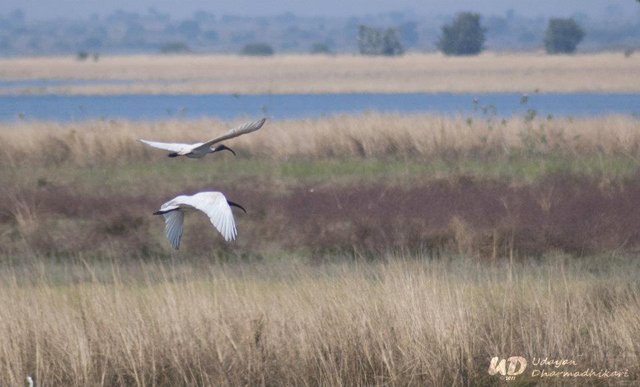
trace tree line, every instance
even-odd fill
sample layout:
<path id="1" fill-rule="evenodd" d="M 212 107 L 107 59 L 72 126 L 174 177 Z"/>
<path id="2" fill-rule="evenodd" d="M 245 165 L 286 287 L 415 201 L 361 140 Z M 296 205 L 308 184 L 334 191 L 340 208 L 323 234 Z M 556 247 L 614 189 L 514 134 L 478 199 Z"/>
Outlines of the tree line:
<path id="1" fill-rule="evenodd" d="M 584 51 L 615 50 L 627 50 L 631 55 L 640 42 L 640 15 L 598 16 L 576 15 L 570 20 L 574 25 L 520 15 L 510 10 L 501 15 L 482 15 L 463 13 L 455 16 L 431 15 L 418 16 L 407 12 L 388 13 L 353 17 L 305 17 L 289 14 L 255 17 L 219 15 L 199 11 L 182 19 L 175 19 L 171 16 L 151 9 L 144 13 L 118 12 L 86 19 L 52 19 L 32 20 L 19 10 L 0 15 L 0 56 L 63 54 L 76 53 L 80 60 L 97 60 L 96 54 L 153 52 L 172 53 L 236 53 L 266 55 L 276 52 L 325 54 L 330 53 L 361 53 L 365 55 L 399 55 L 409 51 L 428 51 L 439 50 L 449 55 L 472 55 L 485 49 L 500 51 L 525 51 L 538 50 L 545 42 L 549 52 L 570 52 L 579 44 Z"/>
<path id="2" fill-rule="evenodd" d="M 441 31 L 441 35 L 437 43 L 437 48 L 446 55 L 478 55 L 484 48 L 486 28 L 481 25 L 480 14 L 468 12 L 462 12 L 457 14 L 452 22 L 443 26 Z M 573 18 L 551 18 L 548 23 L 544 38 L 544 45 L 546 52 L 550 54 L 573 53 L 586 34 Z M 359 52 L 364 55 L 385 55 L 390 56 L 401 55 L 404 51 L 397 29 L 391 28 L 384 29 L 361 25 L 358 34 L 358 44 Z"/>

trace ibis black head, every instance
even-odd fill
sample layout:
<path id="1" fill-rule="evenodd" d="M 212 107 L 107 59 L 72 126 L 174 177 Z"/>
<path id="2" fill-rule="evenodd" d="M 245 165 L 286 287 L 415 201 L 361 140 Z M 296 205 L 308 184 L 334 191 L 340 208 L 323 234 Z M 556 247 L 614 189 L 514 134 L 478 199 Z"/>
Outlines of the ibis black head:
<path id="1" fill-rule="evenodd" d="M 226 146 L 221 144 L 213 149 L 213 152 L 216 152 L 225 150 L 229 151 L 234 154 L 235 157 L 236 153 L 230 148 Z"/>
<path id="2" fill-rule="evenodd" d="M 230 206 L 233 206 L 239 208 L 245 212 L 246 213 L 247 213 L 246 209 L 240 205 L 234 202 L 227 200 L 229 201 L 227 201 Z"/>

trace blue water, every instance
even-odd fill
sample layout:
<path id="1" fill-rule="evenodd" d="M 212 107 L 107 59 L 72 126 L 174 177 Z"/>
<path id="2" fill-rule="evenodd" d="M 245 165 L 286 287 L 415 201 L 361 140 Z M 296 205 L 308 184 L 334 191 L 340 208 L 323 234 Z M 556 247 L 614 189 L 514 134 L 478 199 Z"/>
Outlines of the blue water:
<path id="1" fill-rule="evenodd" d="M 308 117 L 374 111 L 408 113 L 429 113 L 449 115 L 500 116 L 524 115 L 531 109 L 541 116 L 591 116 L 614 113 L 619 114 L 640 115 L 640 93 L 538 93 L 529 95 L 525 102 L 520 93 L 395 93 L 391 94 L 373 93 L 351 93 L 346 94 L 266 94 L 150 95 L 121 95 L 89 96 L 67 95 L 22 95 L 0 96 L 0 121 L 9 121 L 21 119 L 32 120 L 76 121 L 91 119 L 111 119 L 156 120 L 171 118 L 217 117 L 223 119 L 231 119 L 242 116 L 254 117 L 264 115 L 278 119 Z"/>

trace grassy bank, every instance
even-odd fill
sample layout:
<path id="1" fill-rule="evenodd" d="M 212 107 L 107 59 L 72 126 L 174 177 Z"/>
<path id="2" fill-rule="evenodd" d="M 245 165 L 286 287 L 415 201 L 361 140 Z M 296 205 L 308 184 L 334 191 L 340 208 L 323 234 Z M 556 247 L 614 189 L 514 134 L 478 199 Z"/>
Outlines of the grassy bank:
<path id="1" fill-rule="evenodd" d="M 27 375 L 33 375 L 41 385 L 165 385 L 188 384 L 217 385 L 488 385 L 499 384 L 499 376 L 490 377 L 487 372 L 491 357 L 522 356 L 530 360 L 529 370 L 516 379 L 521 383 L 542 381 L 531 377 L 531 358 L 573 359 L 577 365 L 559 368 L 564 371 L 582 371 L 589 368 L 627 371 L 624 378 L 584 379 L 593 384 L 638 381 L 640 313 L 637 261 L 609 255 L 580 261 L 552 255 L 536 262 L 481 264 L 474 260 L 443 257 L 437 261 L 388 255 L 378 263 L 354 262 L 307 265 L 292 257 L 266 264 L 218 264 L 186 262 L 139 262 L 122 265 L 74 260 L 63 263 L 23 262 L 0 270 L 0 379 L 11 385 L 20 385 Z M 559 370 L 550 366 L 537 369 Z"/>
<path id="2" fill-rule="evenodd" d="M 471 57 L 446 57 L 440 54 L 413 54 L 395 58 L 345 55 L 332 56 L 316 55 L 280 55 L 262 58 L 227 55 L 187 55 L 123 56 L 101 57 L 99 61 L 78 61 L 73 57 L 0 58 L 0 78 L 11 80 L 47 79 L 62 80 L 94 80 L 103 82 L 57 86 L 7 86 L 0 88 L 1 94 L 26 93 L 117 94 L 128 93 L 331 93 L 354 92 L 532 92 L 567 92 L 586 91 L 609 92 L 635 92 L 640 90 L 640 56 L 636 55 L 627 58 L 620 52 L 576 55 L 512 54 L 487 53 Z"/>

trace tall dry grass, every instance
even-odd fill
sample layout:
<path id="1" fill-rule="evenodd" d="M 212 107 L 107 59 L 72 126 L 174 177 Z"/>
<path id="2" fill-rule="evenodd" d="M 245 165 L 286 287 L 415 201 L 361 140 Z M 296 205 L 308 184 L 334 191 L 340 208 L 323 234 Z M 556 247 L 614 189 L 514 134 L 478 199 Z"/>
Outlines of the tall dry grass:
<path id="1" fill-rule="evenodd" d="M 559 380 L 563 383 L 638 383 L 640 359 L 640 288 L 637 281 L 640 270 L 637 261 L 611 256 L 577 262 L 558 255 L 536 263 L 483 265 L 466 259 L 431 261 L 390 256 L 387 263 L 341 263 L 310 266 L 288 259 L 267 264 L 201 265 L 185 263 L 131 263 L 125 266 L 85 262 L 49 263 L 41 261 L 0 269 L 0 378 L 6 385 L 20 385 L 29 374 L 41 385 L 498 385 L 498 376 L 490 377 L 487 372 L 491 357 L 523 356 L 529 360 L 529 369 L 515 381 L 522 383 L 558 382 L 530 377 L 532 357 L 575 360 L 576 364 L 559 370 L 582 371 L 590 368 L 626 371 L 626 378 Z"/>
<path id="2" fill-rule="evenodd" d="M 268 122 L 260 132 L 230 140 L 227 144 L 241 151 L 243 155 L 272 160 L 335 158 L 395 158 L 427 161 L 437 159 L 479 159 L 554 154 L 561 154 L 567 157 L 580 157 L 586 155 L 623 156 L 640 163 L 640 119 L 628 116 L 609 116 L 593 118 L 539 118 L 532 120 L 518 117 L 503 119 L 493 117 L 457 118 L 428 115 L 366 113 L 359 115 L 342 115 L 312 119 L 274 120 Z M 0 123 L 0 163 L 10 166 L 74 164 L 91 166 L 103 163 L 153 160 L 163 157 L 163 151 L 150 148 L 138 142 L 139 138 L 170 141 L 200 141 L 213 137 L 242 122 L 238 120 L 228 122 L 212 119 L 172 120 L 153 122 L 113 121 L 93 121 L 74 123 L 30 122 Z"/>
<path id="3" fill-rule="evenodd" d="M 640 60 L 637 55 L 626 57 L 621 53 L 607 53 L 568 55 L 545 55 L 541 53 L 509 54 L 486 53 L 472 57 L 447 57 L 440 54 L 414 54 L 391 58 L 347 55 L 329 56 L 307 55 L 280 55 L 260 58 L 231 55 L 125 56 L 102 56 L 98 62 L 81 62 L 72 57 L 0 58 L 0 79 L 77 79 L 107 81 L 102 83 L 38 87 L 9 86 L 0 88 L 0 93 L 59 93 L 92 94 L 149 93 L 270 93 L 410 92 L 478 92 L 497 91 L 530 92 L 537 90 L 548 92 L 588 91 L 631 92 L 640 90 Z M 127 80 L 131 83 L 109 83 L 108 80 Z"/>

